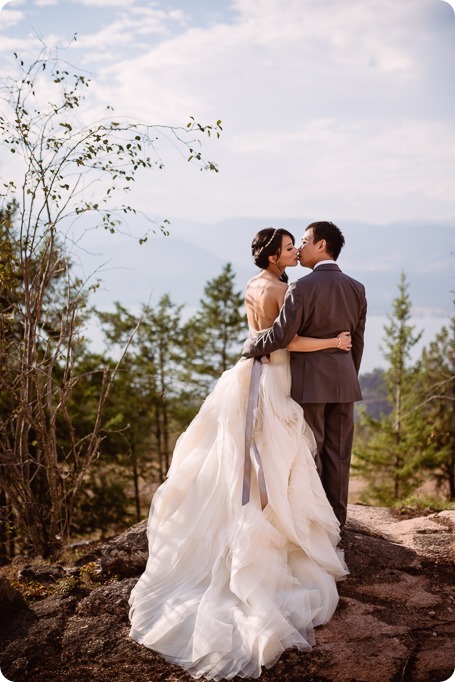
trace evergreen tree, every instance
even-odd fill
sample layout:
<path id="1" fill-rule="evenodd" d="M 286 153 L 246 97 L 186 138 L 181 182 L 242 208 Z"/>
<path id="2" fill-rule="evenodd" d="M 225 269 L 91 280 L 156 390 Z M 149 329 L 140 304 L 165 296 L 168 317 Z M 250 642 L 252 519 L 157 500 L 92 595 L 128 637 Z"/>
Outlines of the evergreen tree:
<path id="1" fill-rule="evenodd" d="M 415 398 L 417 405 L 407 417 L 414 431 L 414 436 L 421 466 L 427 470 L 439 489 L 451 500 L 455 500 L 455 317 L 452 317 L 449 329 L 444 327 L 428 347 L 423 349 L 419 365 L 418 381 Z"/>
<path id="2" fill-rule="evenodd" d="M 403 421 L 403 411 L 412 399 L 413 372 L 409 365 L 410 359 L 410 351 L 421 338 L 422 332 L 414 334 L 414 326 L 409 325 L 409 320 L 411 316 L 412 305 L 409 295 L 405 273 L 402 272 L 398 288 L 399 292 L 393 303 L 393 312 L 389 317 L 389 325 L 384 326 L 386 336 L 384 340 L 385 348 L 384 356 L 389 362 L 389 367 L 386 373 L 386 381 L 389 392 L 389 397 L 394 407 L 394 417 L 393 430 L 395 438 L 394 487 L 394 499 L 399 499 L 401 493 L 400 488 L 400 480 L 403 476 L 402 467 L 408 453 Z M 405 467 L 409 473 L 409 467 Z"/>
<path id="3" fill-rule="evenodd" d="M 213 382 L 219 378 L 221 374 L 238 360 L 240 355 L 241 344 L 244 339 L 248 328 L 243 306 L 244 302 L 243 294 L 235 289 L 235 274 L 230 263 L 226 263 L 220 275 L 212 280 L 208 281 L 204 289 L 204 296 L 200 302 L 200 310 L 186 325 L 185 330 L 188 346 L 187 357 L 189 373 L 189 380 L 199 386 L 200 395 L 206 394 Z"/>
<path id="4" fill-rule="evenodd" d="M 412 307 L 405 274 L 402 272 L 398 288 L 398 294 L 393 302 L 393 311 L 388 317 L 389 323 L 384 326 L 385 333 L 383 352 L 389 364 L 385 376 L 389 400 L 393 408 L 393 412 L 378 419 L 370 418 L 365 409 L 361 410 L 354 452 L 353 470 L 368 481 L 366 498 L 382 503 L 390 504 L 411 492 L 418 484 L 420 480 L 417 461 L 415 457 L 412 430 L 406 422 L 405 415 L 412 407 L 415 396 L 416 369 L 410 363 L 410 351 L 421 338 L 421 333 L 414 334 L 414 326 L 409 324 Z"/>
<path id="5" fill-rule="evenodd" d="M 106 407 L 107 427 L 117 429 L 119 435 L 111 434 L 107 440 L 108 446 L 122 452 L 129 460 L 133 477 L 137 516 L 140 517 L 140 478 L 150 481 L 163 481 L 170 464 L 170 457 L 176 437 L 194 415 L 192 410 L 189 414 L 182 395 L 186 391 L 180 380 L 184 363 L 184 336 L 181 320 L 181 306 L 175 305 L 166 293 L 153 310 L 144 304 L 138 317 L 132 315 L 117 302 L 115 312 L 99 313 L 105 335 L 110 344 L 119 344 L 137 325 L 137 330 L 133 338 L 123 367 L 115 379 L 111 396 Z"/>
<path id="6" fill-rule="evenodd" d="M 106 401 L 103 411 L 103 423 L 99 433 L 100 437 L 96 460 L 82 473 L 82 480 L 78 494 L 72 502 L 71 517 L 71 535 L 84 536 L 88 534 L 98 537 L 103 537 L 126 528 L 139 519 L 134 513 L 134 496 L 132 486 L 125 484 L 125 455 L 129 450 L 125 443 L 119 451 L 113 450 L 111 440 L 122 439 L 124 428 L 115 421 L 110 411 L 110 395 Z M 106 368 L 110 372 L 114 371 L 115 361 L 102 354 L 90 352 L 84 344 L 74 358 L 78 379 L 69 397 L 67 409 L 70 416 L 72 429 L 79 438 L 89 438 L 98 409 L 98 400 L 102 390 L 103 374 L 99 367 Z M 66 422 L 60 419 L 58 423 L 58 440 L 63 452 L 68 451 L 70 434 Z M 114 380 L 117 384 L 120 372 L 118 368 Z M 121 366 L 123 370 L 127 362 L 126 357 Z M 130 395 L 129 402 L 135 397 Z"/>
<path id="7" fill-rule="evenodd" d="M 143 310 L 143 319 L 138 331 L 137 339 L 141 357 L 148 359 L 154 369 L 152 377 L 154 385 L 154 424 L 155 446 L 158 455 L 159 473 L 160 482 L 164 480 L 170 465 L 170 459 L 176 432 L 182 428 L 182 412 L 180 405 L 181 395 L 181 387 L 179 379 L 183 366 L 184 358 L 182 348 L 184 338 L 181 321 L 181 314 L 182 306 L 175 305 L 171 300 L 169 295 L 165 294 L 160 300 L 156 310 Z M 183 423 L 186 427 L 187 420 L 183 417 Z"/>

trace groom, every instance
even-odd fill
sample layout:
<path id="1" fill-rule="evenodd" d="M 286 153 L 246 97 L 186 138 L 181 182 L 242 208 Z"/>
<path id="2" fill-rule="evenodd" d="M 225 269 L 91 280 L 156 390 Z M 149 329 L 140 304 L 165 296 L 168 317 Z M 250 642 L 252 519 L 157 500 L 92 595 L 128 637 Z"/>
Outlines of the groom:
<path id="1" fill-rule="evenodd" d="M 317 446 L 316 464 L 327 497 L 343 529 L 346 520 L 351 452 L 354 426 L 354 402 L 362 399 L 358 376 L 364 343 L 364 333 L 367 305 L 364 285 L 341 272 L 336 262 L 345 241 L 340 229 L 329 221 L 312 222 L 306 229 L 300 250 L 300 264 L 314 271 L 289 286 L 281 311 L 272 328 L 258 337 L 245 343 L 243 355 L 249 357 L 266 354 L 288 345 L 295 335 L 323 338 L 333 337 L 344 331 L 351 331 L 351 352 L 334 349 L 328 349 L 315 352 L 290 352 L 290 363 L 292 379 L 291 397 L 302 406 L 306 420 L 314 434 Z"/>

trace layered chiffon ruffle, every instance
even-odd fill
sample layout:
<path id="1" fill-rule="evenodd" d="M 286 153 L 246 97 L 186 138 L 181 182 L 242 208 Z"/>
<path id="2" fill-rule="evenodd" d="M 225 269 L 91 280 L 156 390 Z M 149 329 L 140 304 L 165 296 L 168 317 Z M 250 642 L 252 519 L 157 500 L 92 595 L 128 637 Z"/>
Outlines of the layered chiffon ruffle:
<path id="1" fill-rule="evenodd" d="M 339 538 L 339 524 L 326 498 L 314 462 L 314 438 L 305 423 L 301 407 L 290 398 L 290 374 L 287 350 L 273 352 L 261 373 L 254 437 L 261 459 L 267 491 L 268 504 L 262 510 L 256 468 L 252 467 L 250 501 L 242 506 L 246 411 L 253 360 L 242 360 L 232 369 L 224 373 L 190 425 L 177 442 L 167 479 L 156 492 L 151 507 L 148 527 L 149 557 L 145 571 L 130 595 L 131 637 L 187 670 L 193 677 L 217 680 L 230 679 L 235 676 L 256 678 L 260 675 L 262 666 L 272 666 L 284 650 L 291 647 L 308 652 L 315 643 L 313 628 L 330 620 L 338 601 L 336 582 L 348 573 L 341 554 L 336 548 Z"/>

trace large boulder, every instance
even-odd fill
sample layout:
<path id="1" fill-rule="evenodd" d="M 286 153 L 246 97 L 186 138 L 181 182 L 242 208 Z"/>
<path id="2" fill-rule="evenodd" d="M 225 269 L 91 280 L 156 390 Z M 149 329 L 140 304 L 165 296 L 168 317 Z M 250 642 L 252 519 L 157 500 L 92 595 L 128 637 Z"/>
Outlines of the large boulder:
<path id="1" fill-rule="evenodd" d="M 144 569 L 147 561 L 148 551 L 146 532 L 146 521 L 142 521 L 120 535 L 95 548 L 78 560 L 77 565 L 82 566 L 88 562 L 92 562 L 96 564 L 100 575 L 106 577 L 138 577 Z"/>
<path id="2" fill-rule="evenodd" d="M 26 602 L 21 593 L 11 585 L 9 581 L 4 577 L 0 575 L 0 619 L 10 620 L 19 611 L 27 608 Z"/>

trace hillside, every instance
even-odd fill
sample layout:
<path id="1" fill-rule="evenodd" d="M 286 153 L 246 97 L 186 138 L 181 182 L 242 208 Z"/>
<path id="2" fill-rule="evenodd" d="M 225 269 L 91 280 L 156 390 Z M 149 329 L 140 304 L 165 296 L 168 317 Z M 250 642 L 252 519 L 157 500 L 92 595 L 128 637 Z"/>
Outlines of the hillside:
<path id="1" fill-rule="evenodd" d="M 439 682 L 449 679 L 455 668 L 455 512 L 449 511 L 416 518 L 395 517 L 389 509 L 350 505 L 348 526 L 343 543 L 351 575 L 339 585 L 340 603 L 332 622 L 316 631 L 317 645 L 310 654 L 287 651 L 275 666 L 261 675 L 264 682 Z M 0 668 L 7 679 L 16 682 L 131 682 L 189 682 L 192 678 L 178 668 L 164 663 L 161 658 L 128 638 L 127 598 L 145 564 L 147 553 L 144 521 L 118 537 L 96 547 L 80 558 L 75 567 L 27 565 L 25 558 L 16 558 L 13 567 L 5 568 L 0 583 Z M 6 579 L 16 580 L 18 572 L 29 585 L 54 585 L 54 594 L 26 604 Z"/>
<path id="2" fill-rule="evenodd" d="M 246 281 L 257 271 L 251 260 L 251 240 L 258 230 L 271 225 L 288 229 L 294 234 L 299 244 L 306 225 L 311 221 L 307 218 L 285 219 L 237 218 L 209 225 L 179 220 L 171 221 L 169 237 L 154 235 L 141 247 L 129 238 L 119 235 L 107 240 L 104 235 L 94 235 L 91 239 L 99 239 L 91 249 L 104 255 L 90 258 L 90 254 L 84 254 L 85 273 L 89 273 L 102 263 L 109 262 L 98 274 L 105 283 L 95 297 L 101 307 L 117 299 L 127 306 L 147 301 L 151 294 L 153 305 L 163 293 L 169 292 L 174 301 L 190 307 L 197 305 L 207 281 L 218 275 L 226 262 L 232 262 L 239 288 L 243 289 Z M 388 315 L 402 269 L 407 273 L 410 284 L 410 294 L 416 314 L 438 314 L 448 316 L 452 314 L 452 299 L 455 244 L 455 224 L 420 222 L 406 222 L 382 225 L 345 221 L 339 224 L 346 237 L 346 245 L 339 258 L 340 267 L 366 285 L 370 315 Z M 304 276 L 309 271 L 298 266 L 287 270 L 291 280 Z M 144 230 L 138 217 L 132 220 L 131 231 Z"/>

